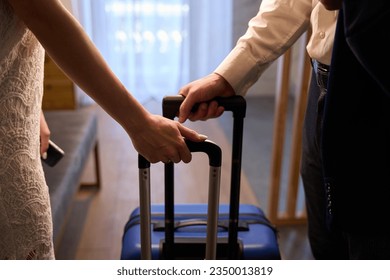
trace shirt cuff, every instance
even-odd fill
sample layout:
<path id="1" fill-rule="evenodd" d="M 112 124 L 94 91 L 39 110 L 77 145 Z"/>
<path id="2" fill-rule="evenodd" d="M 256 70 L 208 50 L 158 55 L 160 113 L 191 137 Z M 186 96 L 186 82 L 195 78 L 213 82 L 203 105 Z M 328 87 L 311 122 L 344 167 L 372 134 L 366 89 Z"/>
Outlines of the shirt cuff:
<path id="1" fill-rule="evenodd" d="M 224 60 L 216 69 L 214 72 L 220 75 L 226 79 L 233 88 L 237 95 L 245 95 L 250 87 L 257 81 L 263 72 L 267 69 L 270 64 L 269 63 L 263 64 L 257 63 L 255 59 L 248 54 L 251 53 L 244 48 L 238 46 L 232 50 Z"/>

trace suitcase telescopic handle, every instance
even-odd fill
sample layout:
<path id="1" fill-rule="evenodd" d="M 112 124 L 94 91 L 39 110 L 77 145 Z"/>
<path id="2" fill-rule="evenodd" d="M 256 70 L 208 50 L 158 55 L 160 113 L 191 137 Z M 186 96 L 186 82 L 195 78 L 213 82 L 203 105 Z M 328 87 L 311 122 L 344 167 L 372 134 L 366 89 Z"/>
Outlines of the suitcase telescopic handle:
<path id="1" fill-rule="evenodd" d="M 217 101 L 219 106 L 223 106 L 226 111 L 231 111 L 233 116 L 233 128 L 232 151 L 231 180 L 230 205 L 229 214 L 230 212 L 229 222 L 228 245 L 229 259 L 237 259 L 239 248 L 237 245 L 238 233 L 238 220 L 239 214 L 240 192 L 241 170 L 242 148 L 243 128 L 246 111 L 246 99 L 242 96 L 237 95 L 230 97 L 219 97 L 212 99 Z M 172 119 L 176 116 L 185 97 L 178 95 L 173 96 L 167 96 L 163 98 L 162 106 L 163 116 Z M 198 104 L 192 108 L 193 112 L 200 105 Z"/>
<path id="2" fill-rule="evenodd" d="M 236 118 L 241 119 L 245 118 L 246 108 L 246 102 L 243 96 L 235 95 L 237 96 L 225 97 L 217 97 L 213 100 L 217 101 L 219 105 L 225 108 L 225 111 L 230 111 L 233 113 L 233 117 Z M 163 109 L 163 116 L 171 119 L 175 118 L 183 101 L 186 98 L 180 95 L 176 95 L 174 96 L 165 96 L 162 103 Z M 196 110 L 198 105 L 194 105 L 193 111 Z"/>
<path id="3" fill-rule="evenodd" d="M 203 152 L 208 155 L 210 168 L 209 184 L 208 207 L 207 230 L 205 259 L 216 259 L 217 238 L 218 224 L 218 212 L 220 189 L 220 184 L 222 157 L 222 149 L 216 144 L 209 140 L 202 142 L 195 142 L 186 140 L 186 144 L 191 152 Z M 138 156 L 139 178 L 140 211 L 141 221 L 140 219 L 141 255 L 142 259 L 152 259 L 151 248 L 151 213 L 150 184 L 150 162 L 139 154 Z M 168 252 L 167 257 L 171 259 L 173 252 L 174 219 L 169 217 L 173 217 L 173 200 L 171 197 L 170 203 L 166 201 L 165 215 L 166 239 L 165 241 Z M 171 174 L 168 181 L 165 181 L 173 187 L 173 174 Z M 172 163 L 164 165 L 172 170 Z"/>

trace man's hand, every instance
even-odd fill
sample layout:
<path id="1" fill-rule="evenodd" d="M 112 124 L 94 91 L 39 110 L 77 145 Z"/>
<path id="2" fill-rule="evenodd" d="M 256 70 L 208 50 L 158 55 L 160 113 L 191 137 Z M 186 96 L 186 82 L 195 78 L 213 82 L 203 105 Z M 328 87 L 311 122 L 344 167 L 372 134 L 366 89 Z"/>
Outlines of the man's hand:
<path id="1" fill-rule="evenodd" d="M 181 106 L 179 112 L 179 122 L 183 123 L 188 119 L 193 121 L 219 117 L 224 112 L 224 108 L 220 106 L 215 102 L 208 102 L 216 97 L 221 96 L 227 97 L 235 94 L 233 89 L 229 83 L 221 76 L 215 73 L 190 83 L 179 90 L 179 94 L 180 94 L 186 97 Z M 199 105 L 196 111 L 192 113 L 192 109 L 196 104 L 200 104 Z"/>

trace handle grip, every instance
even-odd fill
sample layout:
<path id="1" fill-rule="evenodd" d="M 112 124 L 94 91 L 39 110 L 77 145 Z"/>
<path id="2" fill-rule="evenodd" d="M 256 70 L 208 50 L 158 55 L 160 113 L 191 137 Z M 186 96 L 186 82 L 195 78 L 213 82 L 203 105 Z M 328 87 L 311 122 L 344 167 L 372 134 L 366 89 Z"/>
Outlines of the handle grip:
<path id="1" fill-rule="evenodd" d="M 184 220 L 176 222 L 175 221 L 174 228 L 176 230 L 182 228 L 188 227 L 199 226 L 207 226 L 208 224 L 206 220 L 204 219 L 186 219 L 188 220 Z M 223 230 L 227 232 L 229 227 L 229 223 L 228 219 L 223 221 L 218 221 L 217 226 Z M 153 230 L 156 231 L 163 231 L 165 230 L 165 226 L 164 222 L 153 223 Z M 245 221 L 239 221 L 239 231 L 249 231 L 249 223 Z"/>
<path id="2" fill-rule="evenodd" d="M 233 118 L 245 118 L 246 106 L 246 102 L 244 97 L 237 95 L 229 97 L 217 97 L 213 100 L 217 101 L 220 106 L 224 107 L 226 111 L 229 111 L 233 112 Z M 181 105 L 185 98 L 179 94 L 174 96 L 165 96 L 162 103 L 163 109 L 163 116 L 172 119 L 174 119 Z M 198 105 L 196 105 L 193 109 L 194 112 Z"/>
<path id="3" fill-rule="evenodd" d="M 222 153 L 221 149 L 218 145 L 213 142 L 209 140 L 207 140 L 200 142 L 196 142 L 188 140 L 185 140 L 186 143 L 188 148 L 189 148 L 190 152 L 203 152 L 207 154 L 209 159 L 209 165 L 213 167 L 221 167 L 222 161 Z M 139 169 L 143 169 L 150 168 L 150 163 L 146 158 L 139 154 L 138 159 L 138 167 Z"/>

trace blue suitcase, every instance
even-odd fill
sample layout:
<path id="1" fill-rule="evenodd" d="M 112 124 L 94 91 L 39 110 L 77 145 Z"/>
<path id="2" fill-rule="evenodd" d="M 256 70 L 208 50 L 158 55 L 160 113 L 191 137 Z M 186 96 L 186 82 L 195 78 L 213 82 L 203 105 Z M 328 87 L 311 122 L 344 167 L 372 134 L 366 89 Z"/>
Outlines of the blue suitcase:
<path id="1" fill-rule="evenodd" d="M 201 143 L 186 142 L 191 152 L 205 152 L 209 157 L 210 168 L 209 191 L 208 204 L 174 204 L 174 172 L 172 163 L 165 164 L 165 204 L 150 205 L 150 163 L 139 155 L 140 199 L 140 206 L 132 212 L 124 230 L 121 256 L 121 260 L 141 259 L 281 259 L 276 228 L 269 222 L 260 207 L 247 204 L 239 204 L 240 187 L 243 121 L 245 115 L 246 105 L 244 97 L 239 96 L 228 98 L 221 98 L 217 99 L 220 105 L 224 106 L 226 111 L 233 111 L 233 141 L 230 203 L 219 205 L 219 192 L 221 157 L 221 151 L 216 144 L 208 140 Z M 163 99 L 163 116 L 173 119 L 183 99 L 181 96 L 170 96 Z"/>
<path id="2" fill-rule="evenodd" d="M 241 204 L 239 208 L 240 213 L 238 231 L 238 245 L 239 249 L 237 259 L 280 259 L 279 250 L 275 230 L 266 218 L 262 210 L 256 206 L 248 204 Z M 207 204 L 175 204 L 175 217 L 176 223 L 175 228 L 175 259 L 205 259 L 206 228 L 205 224 L 206 220 Z M 140 209 L 136 208 L 131 214 L 131 216 L 125 228 L 126 233 L 123 238 L 123 248 L 121 258 L 126 260 L 137 259 L 141 259 L 140 218 Z M 152 229 L 151 240 L 151 259 L 163 259 L 164 240 L 165 236 L 164 229 L 164 205 L 152 205 L 151 210 L 152 211 L 151 218 Z M 229 206 L 223 203 L 219 208 L 218 231 L 216 255 L 216 259 L 227 259 L 228 255 L 228 222 Z"/>

